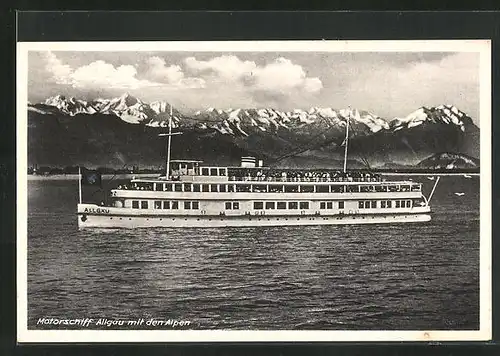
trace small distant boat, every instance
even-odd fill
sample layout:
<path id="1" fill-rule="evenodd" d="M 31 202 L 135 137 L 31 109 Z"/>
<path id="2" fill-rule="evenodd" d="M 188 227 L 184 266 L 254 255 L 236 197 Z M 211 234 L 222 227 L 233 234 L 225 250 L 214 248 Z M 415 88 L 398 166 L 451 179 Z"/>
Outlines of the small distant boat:
<path id="1" fill-rule="evenodd" d="M 463 196 L 466 194 L 462 192 L 455 192 L 454 194 L 458 196 Z"/>
<path id="2" fill-rule="evenodd" d="M 463 177 L 469 179 L 473 177 L 470 175 L 464 174 Z"/>

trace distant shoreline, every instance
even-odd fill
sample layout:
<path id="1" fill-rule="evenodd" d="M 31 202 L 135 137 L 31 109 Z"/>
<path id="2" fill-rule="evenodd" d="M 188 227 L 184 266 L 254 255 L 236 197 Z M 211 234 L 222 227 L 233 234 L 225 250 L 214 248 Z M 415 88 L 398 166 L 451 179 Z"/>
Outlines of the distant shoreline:
<path id="1" fill-rule="evenodd" d="M 375 172 L 378 174 L 385 176 L 461 176 L 465 175 L 474 176 L 479 176 L 481 173 L 463 172 Z M 78 180 L 78 174 L 57 174 L 53 175 L 28 175 L 28 181 L 62 180 Z M 133 177 L 140 178 L 156 178 L 161 174 L 155 173 L 144 173 L 142 174 L 103 174 L 102 177 L 104 180 L 108 180 L 114 177 L 114 179 L 132 179 Z"/>
<path id="2" fill-rule="evenodd" d="M 28 181 L 56 180 L 78 180 L 79 174 L 56 174 L 54 175 L 28 175 Z M 110 179 L 114 176 L 114 179 L 132 179 L 133 177 L 142 178 L 157 177 L 160 175 L 157 173 L 152 173 L 150 174 L 102 174 L 102 178 L 106 180 Z"/>

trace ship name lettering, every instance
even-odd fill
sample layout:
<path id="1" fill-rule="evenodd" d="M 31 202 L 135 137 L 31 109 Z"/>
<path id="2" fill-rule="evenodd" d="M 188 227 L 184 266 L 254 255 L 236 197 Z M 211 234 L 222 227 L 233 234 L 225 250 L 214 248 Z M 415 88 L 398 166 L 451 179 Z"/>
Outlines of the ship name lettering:
<path id="1" fill-rule="evenodd" d="M 84 211 L 84 213 L 88 213 L 105 214 L 109 214 L 110 212 L 110 210 L 109 209 L 99 208 L 96 209 L 92 208 L 85 208 Z"/>

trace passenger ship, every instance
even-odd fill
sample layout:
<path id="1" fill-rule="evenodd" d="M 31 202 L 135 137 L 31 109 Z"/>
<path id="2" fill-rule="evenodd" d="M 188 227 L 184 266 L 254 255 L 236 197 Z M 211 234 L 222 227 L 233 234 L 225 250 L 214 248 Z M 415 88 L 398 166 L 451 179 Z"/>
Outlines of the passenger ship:
<path id="1" fill-rule="evenodd" d="M 373 173 L 348 172 L 346 168 L 349 133 L 349 119 L 346 119 L 346 130 L 344 167 L 342 171 L 320 169 L 304 170 L 275 169 L 262 166 L 263 162 L 252 157 L 242 157 L 240 167 L 205 166 L 198 160 L 170 160 L 171 137 L 179 133 L 172 133 L 172 125 L 169 121 L 168 139 L 166 173 L 154 179 L 133 179 L 128 183 L 111 190 L 111 202 L 105 206 L 81 203 L 81 186 L 78 208 L 78 228 L 97 227 L 120 228 L 159 227 L 220 227 L 365 224 L 424 222 L 431 220 L 429 203 L 437 184 L 438 178 L 428 198 L 423 195 L 421 183 L 406 180 L 388 181 Z"/>

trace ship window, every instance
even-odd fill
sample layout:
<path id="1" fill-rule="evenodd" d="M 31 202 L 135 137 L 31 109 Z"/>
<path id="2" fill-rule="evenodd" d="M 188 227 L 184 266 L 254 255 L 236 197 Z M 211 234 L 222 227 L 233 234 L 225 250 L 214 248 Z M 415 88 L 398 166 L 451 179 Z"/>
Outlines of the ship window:
<path id="1" fill-rule="evenodd" d="M 357 185 L 348 185 L 347 188 L 347 192 L 358 192 L 360 191 L 360 187 Z M 361 188 L 363 188 L 362 186 Z"/>
<path id="2" fill-rule="evenodd" d="M 219 175 L 217 173 L 217 168 L 210 168 L 210 174 L 211 176 L 215 176 Z"/>
<path id="3" fill-rule="evenodd" d="M 172 191 L 172 184 L 165 184 L 165 189 L 163 190 L 168 191 Z"/>
<path id="4" fill-rule="evenodd" d="M 344 209 L 344 201 L 339 201 L 339 209 Z"/>
<path id="5" fill-rule="evenodd" d="M 278 192 L 283 192 L 283 186 L 281 185 L 270 185 L 269 188 L 269 192 L 275 193 Z"/>
<path id="6" fill-rule="evenodd" d="M 298 209 L 298 202 L 289 202 L 288 205 L 288 209 Z"/>
<path id="7" fill-rule="evenodd" d="M 378 192 L 386 192 L 387 190 L 386 186 L 378 185 L 376 186 L 375 187 L 375 191 Z"/>
<path id="8" fill-rule="evenodd" d="M 371 208 L 377 208 L 377 201 L 373 200 L 371 202 Z"/>
<path id="9" fill-rule="evenodd" d="M 220 185 L 219 186 L 219 192 L 226 192 L 226 185 L 222 184 Z"/>
<path id="10" fill-rule="evenodd" d="M 147 209 L 148 207 L 148 201 L 141 201 L 141 209 Z"/>
<path id="11" fill-rule="evenodd" d="M 390 192 L 394 192 L 398 190 L 398 187 L 394 185 L 390 185 L 392 186 L 389 186 L 389 190 Z"/>
<path id="12" fill-rule="evenodd" d="M 415 191 L 419 191 L 421 190 L 421 186 L 417 184 L 413 184 L 415 185 L 412 185 L 412 189 L 410 190 Z"/>
<path id="13" fill-rule="evenodd" d="M 410 190 L 410 186 L 408 185 L 402 185 L 401 187 L 401 191 L 408 191 Z"/>
<path id="14" fill-rule="evenodd" d="M 320 209 L 326 209 L 326 202 L 320 202 Z"/>
<path id="15" fill-rule="evenodd" d="M 387 208 L 392 208 L 392 201 L 387 201 Z"/>
<path id="16" fill-rule="evenodd" d="M 189 201 L 185 201 L 184 204 L 184 209 L 191 209 L 191 202 Z"/>
<path id="17" fill-rule="evenodd" d="M 196 202 L 192 202 L 192 209 L 196 209 L 195 210 L 199 209 L 199 202 L 195 201 Z"/>
<path id="18" fill-rule="evenodd" d="M 275 209 L 275 202 L 266 202 L 265 207 L 267 209 Z"/>
<path id="19" fill-rule="evenodd" d="M 210 187 L 211 192 L 217 192 L 218 190 L 218 185 L 216 184 L 211 184 Z"/>
<path id="20" fill-rule="evenodd" d="M 286 209 L 286 202 L 277 202 L 277 209 Z"/>
<path id="21" fill-rule="evenodd" d="M 263 202 L 254 202 L 254 209 L 259 209 L 259 210 L 264 208 L 264 206 Z"/>
<path id="22" fill-rule="evenodd" d="M 329 186 L 327 185 L 320 185 L 316 186 L 316 192 L 321 193 L 328 193 L 329 191 Z"/>
<path id="23" fill-rule="evenodd" d="M 210 175 L 209 174 L 209 169 L 205 167 L 201 168 L 201 175 L 206 176 Z"/>
<path id="24" fill-rule="evenodd" d="M 139 201 L 135 200 L 133 200 L 132 203 L 132 208 L 137 209 L 139 208 Z"/>
<path id="25" fill-rule="evenodd" d="M 298 192 L 298 186 L 296 185 L 285 185 L 285 192 L 293 193 L 294 192 Z"/>
<path id="26" fill-rule="evenodd" d="M 238 210 L 239 208 L 239 202 L 233 202 L 232 207 L 233 209 Z"/>
<path id="27" fill-rule="evenodd" d="M 396 208 L 400 208 L 400 202 L 398 199 L 395 204 L 397 204 L 395 206 Z"/>
<path id="28" fill-rule="evenodd" d="M 163 188 L 163 184 L 159 183 L 155 183 L 155 191 L 161 191 L 165 190 Z"/>
<path id="29" fill-rule="evenodd" d="M 231 202 L 226 202 L 225 204 L 225 208 L 226 210 L 230 210 L 232 206 Z"/>
<path id="30" fill-rule="evenodd" d="M 184 191 L 187 192 L 191 192 L 192 190 L 192 185 L 188 183 L 185 183 L 184 186 Z"/>
<path id="31" fill-rule="evenodd" d="M 300 186 L 301 192 L 312 193 L 315 191 L 315 187 L 312 185 L 310 185 Z"/>
<path id="32" fill-rule="evenodd" d="M 333 202 L 329 201 L 331 202 L 327 202 L 327 209 L 332 209 L 333 207 Z"/>
<path id="33" fill-rule="evenodd" d="M 170 209 L 170 202 L 168 201 L 163 201 L 163 209 Z"/>
<path id="34" fill-rule="evenodd" d="M 219 168 L 219 176 L 225 176 L 226 174 L 226 169 L 222 168 Z"/>
<path id="35" fill-rule="evenodd" d="M 406 205 L 407 208 L 410 208 L 411 206 L 411 201 L 409 200 L 407 200 Z"/>
<path id="36" fill-rule="evenodd" d="M 364 185 L 360 187 L 360 191 L 363 192 L 370 192 L 370 186 L 368 186 Z"/>
<path id="37" fill-rule="evenodd" d="M 381 201 L 381 208 L 386 208 L 386 201 Z"/>
<path id="38" fill-rule="evenodd" d="M 251 186 L 247 184 L 243 184 L 239 185 L 236 185 L 236 188 L 237 192 L 250 192 L 250 188 Z"/>
<path id="39" fill-rule="evenodd" d="M 209 185 L 205 184 L 203 184 L 202 187 L 202 191 L 205 192 L 209 192 Z"/>
<path id="40" fill-rule="evenodd" d="M 344 191 L 344 186 L 334 185 L 332 185 L 331 188 L 331 192 L 334 193 L 343 193 Z"/>
<path id="41" fill-rule="evenodd" d="M 230 192 L 234 192 L 234 186 L 235 185 L 231 184 L 227 186 L 227 191 Z"/>
<path id="42" fill-rule="evenodd" d="M 358 203 L 358 207 L 361 209 L 365 207 L 364 205 L 364 201 L 359 201 Z"/>
<path id="43" fill-rule="evenodd" d="M 193 192 L 200 192 L 200 185 L 198 184 L 193 184 Z"/>
<path id="44" fill-rule="evenodd" d="M 309 202 L 300 202 L 300 209 L 309 209 Z"/>
<path id="45" fill-rule="evenodd" d="M 172 201 L 171 204 L 171 209 L 178 209 L 179 207 L 178 201 Z"/>
<path id="46" fill-rule="evenodd" d="M 252 187 L 252 191 L 255 192 L 267 192 L 267 186 L 265 185 L 260 184 L 258 185 L 253 185 Z"/>
<path id="47" fill-rule="evenodd" d="M 161 209 L 162 203 L 161 205 L 161 201 L 155 201 L 154 204 L 154 208 L 157 209 Z"/>
<path id="48" fill-rule="evenodd" d="M 182 184 L 174 184 L 174 190 L 177 192 L 181 192 L 182 190 Z"/>

